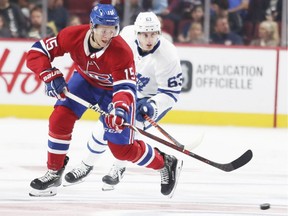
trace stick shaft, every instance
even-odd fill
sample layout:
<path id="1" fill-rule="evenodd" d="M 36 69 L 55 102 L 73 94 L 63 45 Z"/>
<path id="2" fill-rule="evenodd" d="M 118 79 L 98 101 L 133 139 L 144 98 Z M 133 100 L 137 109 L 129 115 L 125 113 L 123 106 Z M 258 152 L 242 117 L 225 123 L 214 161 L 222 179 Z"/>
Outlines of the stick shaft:
<path id="1" fill-rule="evenodd" d="M 162 133 L 165 136 L 172 142 L 177 146 L 183 149 L 186 147 L 180 143 L 174 138 L 166 131 L 156 122 L 147 115 L 144 115 L 144 118 L 154 127 L 159 130 L 161 134 Z"/>
<path id="2" fill-rule="evenodd" d="M 175 144 L 171 143 L 145 131 L 141 129 L 129 124 L 124 124 L 128 127 L 133 130 L 138 131 L 149 138 L 174 149 L 187 155 L 203 162 L 226 172 L 229 172 L 239 168 L 246 164 L 251 160 L 253 155 L 251 150 L 248 150 L 238 158 L 233 161 L 229 163 L 223 164 L 217 163 L 198 155 L 192 152 L 175 145 Z M 73 94 L 67 91 L 64 91 L 65 95 L 69 98 L 79 103 L 88 108 L 100 113 L 101 115 L 108 116 L 109 114 L 102 110 L 101 109 L 98 105 L 92 105 L 84 100 Z"/>

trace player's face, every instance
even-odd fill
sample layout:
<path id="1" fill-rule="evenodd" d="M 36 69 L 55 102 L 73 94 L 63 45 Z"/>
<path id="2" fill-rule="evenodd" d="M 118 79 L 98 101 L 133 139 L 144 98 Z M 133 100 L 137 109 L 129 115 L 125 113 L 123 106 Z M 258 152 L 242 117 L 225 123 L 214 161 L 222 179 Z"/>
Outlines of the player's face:
<path id="1" fill-rule="evenodd" d="M 137 35 L 140 46 L 143 50 L 144 51 L 148 51 L 152 50 L 158 41 L 159 37 L 159 32 L 139 32 Z"/>
<path id="2" fill-rule="evenodd" d="M 101 47 L 105 47 L 110 42 L 111 38 L 115 36 L 117 31 L 115 27 L 116 26 L 106 26 L 100 25 L 93 29 L 94 33 L 95 41 L 97 41 L 98 45 Z"/>

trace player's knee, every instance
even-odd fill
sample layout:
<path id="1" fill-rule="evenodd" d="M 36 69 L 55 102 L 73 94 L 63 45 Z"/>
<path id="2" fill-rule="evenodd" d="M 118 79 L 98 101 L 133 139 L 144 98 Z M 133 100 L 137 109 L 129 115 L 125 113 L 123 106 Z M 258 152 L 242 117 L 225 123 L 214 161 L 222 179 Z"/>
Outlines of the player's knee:
<path id="1" fill-rule="evenodd" d="M 74 112 L 68 108 L 63 106 L 56 106 L 51 115 L 49 119 L 49 130 L 52 134 L 53 133 L 60 135 L 65 135 L 70 134 L 72 133 L 75 122 L 78 118 Z"/>
<path id="2" fill-rule="evenodd" d="M 108 145 L 114 157 L 120 160 L 125 160 L 134 162 L 140 159 L 143 154 L 145 150 L 145 143 L 142 141 L 135 140 L 133 144 L 122 145 L 118 145 L 108 141 Z"/>

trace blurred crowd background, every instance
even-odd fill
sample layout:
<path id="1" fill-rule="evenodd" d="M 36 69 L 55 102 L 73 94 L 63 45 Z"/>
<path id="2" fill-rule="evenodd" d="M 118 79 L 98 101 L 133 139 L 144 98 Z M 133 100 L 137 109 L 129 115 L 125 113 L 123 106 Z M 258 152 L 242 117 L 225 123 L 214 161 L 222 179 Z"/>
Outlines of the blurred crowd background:
<path id="1" fill-rule="evenodd" d="M 121 28 L 134 23 L 135 19 L 139 12 L 148 11 L 152 11 L 157 14 L 162 24 L 162 35 L 174 43 L 180 43 L 204 45 L 208 44 L 239 45 L 269 47 L 287 47 L 287 0 L 104 0 L 100 1 L 90 0 L 0 0 L 0 38 L 24 38 L 39 39 L 48 36 L 56 35 L 62 29 L 69 26 L 89 23 L 89 17 L 92 7 L 99 3 L 109 3 L 114 5 L 117 10 L 121 20 Z"/>

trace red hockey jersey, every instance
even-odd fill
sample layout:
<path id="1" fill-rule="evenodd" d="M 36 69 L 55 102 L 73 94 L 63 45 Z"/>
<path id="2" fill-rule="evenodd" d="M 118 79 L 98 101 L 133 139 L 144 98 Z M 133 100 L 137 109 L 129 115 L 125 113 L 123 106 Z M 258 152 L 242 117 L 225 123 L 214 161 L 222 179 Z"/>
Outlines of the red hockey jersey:
<path id="1" fill-rule="evenodd" d="M 128 86 L 136 86 L 135 65 L 134 66 L 133 54 L 130 48 L 123 39 L 119 36 L 114 37 L 108 46 L 101 50 L 95 53 L 90 53 L 88 45 L 88 41 L 91 33 L 88 25 L 81 25 L 75 26 L 68 27 L 59 32 L 59 33 L 56 37 L 46 38 L 35 43 L 29 51 L 27 57 L 27 67 L 32 70 L 35 74 L 39 75 L 43 71 L 53 67 L 51 64 L 55 57 L 63 56 L 65 53 L 69 53 L 73 61 L 76 63 L 78 71 L 91 85 L 109 90 L 115 89 L 113 91 L 118 93 L 118 89 L 124 89 Z M 130 97 L 135 97 L 135 95 L 130 95 Z"/>

